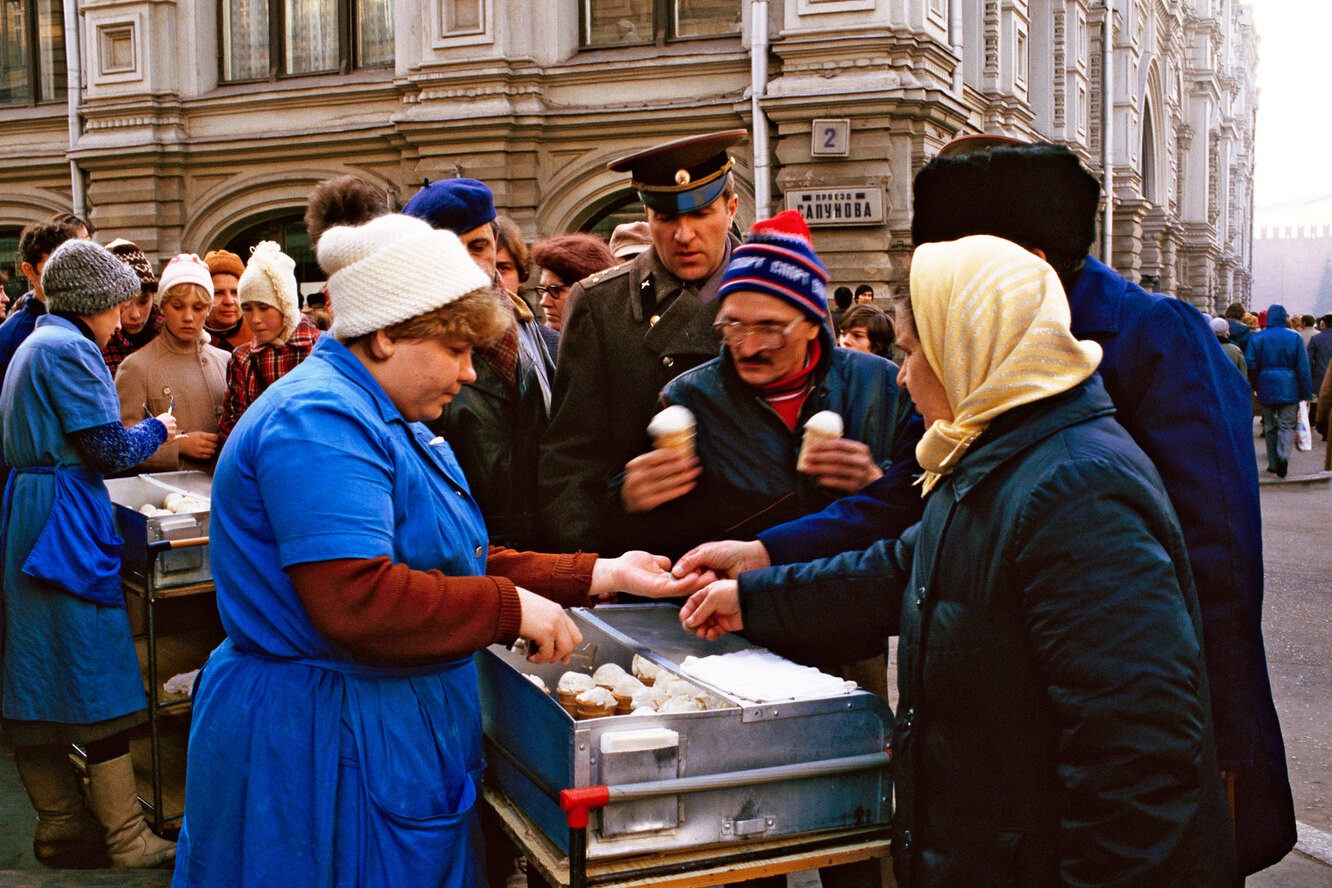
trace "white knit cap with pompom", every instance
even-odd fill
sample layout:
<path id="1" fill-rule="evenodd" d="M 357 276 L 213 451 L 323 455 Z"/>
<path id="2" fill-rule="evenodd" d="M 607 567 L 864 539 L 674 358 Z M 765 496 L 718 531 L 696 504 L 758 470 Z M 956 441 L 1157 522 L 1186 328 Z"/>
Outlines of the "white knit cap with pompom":
<path id="1" fill-rule="evenodd" d="M 262 241 L 252 248 L 252 253 L 238 284 L 238 300 L 242 306 L 248 302 L 255 302 L 274 307 L 283 313 L 284 320 L 283 330 L 272 342 L 277 345 L 285 344 L 301 320 L 294 259 L 281 252 L 279 245 L 271 241 Z"/>
<path id="2" fill-rule="evenodd" d="M 431 228 L 424 220 L 398 214 L 383 215 L 359 226 L 336 226 L 325 231 L 318 242 L 318 263 L 329 276 L 328 287 L 334 319 L 330 332 L 339 341 L 352 339 L 410 319 L 453 302 L 464 295 L 493 286 L 487 275 L 476 265 L 454 233 Z"/>

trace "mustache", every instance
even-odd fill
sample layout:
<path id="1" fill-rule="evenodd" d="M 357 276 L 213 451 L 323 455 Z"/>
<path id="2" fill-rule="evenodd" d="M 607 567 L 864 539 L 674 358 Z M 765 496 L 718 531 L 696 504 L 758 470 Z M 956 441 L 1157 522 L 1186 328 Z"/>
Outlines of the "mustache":
<path id="1" fill-rule="evenodd" d="M 749 366 L 767 366 L 772 364 L 771 359 L 765 356 L 759 355 L 749 357 L 740 357 L 735 359 L 738 364 Z"/>

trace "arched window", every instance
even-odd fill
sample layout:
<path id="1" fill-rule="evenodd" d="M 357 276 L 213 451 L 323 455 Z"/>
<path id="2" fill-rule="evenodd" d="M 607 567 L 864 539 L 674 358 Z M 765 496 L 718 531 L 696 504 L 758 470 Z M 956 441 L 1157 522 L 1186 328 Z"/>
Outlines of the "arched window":
<path id="1" fill-rule="evenodd" d="M 1142 181 L 1143 197 L 1157 206 L 1161 203 L 1158 193 L 1158 175 L 1156 157 L 1156 140 L 1152 108 L 1150 100 L 1144 100 L 1142 142 L 1140 161 L 1140 176 Z"/>
<path id="2" fill-rule="evenodd" d="M 22 272 L 20 259 L 18 255 L 18 246 L 21 230 L 18 226 L 0 226 L 0 268 L 8 277 L 3 286 L 4 291 L 11 301 L 15 300 L 30 288 L 29 282 Z"/>
<path id="3" fill-rule="evenodd" d="M 603 200 L 590 209 L 586 220 L 578 226 L 579 231 L 594 234 L 608 241 L 615 227 L 621 224 L 646 220 L 644 207 L 635 191 L 627 188 Z"/>

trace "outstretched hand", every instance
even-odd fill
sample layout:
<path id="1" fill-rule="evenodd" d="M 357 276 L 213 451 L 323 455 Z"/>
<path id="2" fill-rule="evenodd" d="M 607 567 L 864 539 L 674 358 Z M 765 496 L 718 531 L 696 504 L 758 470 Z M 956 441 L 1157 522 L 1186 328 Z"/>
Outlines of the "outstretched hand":
<path id="1" fill-rule="evenodd" d="M 680 577 L 712 571 L 718 576 L 733 579 L 744 571 L 761 569 L 771 566 L 770 556 L 763 543 L 757 540 L 748 542 L 726 540 L 701 544 L 690 550 L 676 563 L 672 571 L 675 576 Z"/>
<path id="2" fill-rule="evenodd" d="M 590 596 L 599 599 L 616 592 L 623 592 L 647 598 L 677 598 L 689 595 L 715 579 L 715 575 L 710 572 L 694 572 L 684 575 L 672 574 L 670 559 L 641 551 L 629 551 L 616 558 L 599 558 L 594 566 Z"/>
<path id="3" fill-rule="evenodd" d="M 699 637 L 712 642 L 728 632 L 735 632 L 743 629 L 743 620 L 738 595 L 738 584 L 736 580 L 725 579 L 713 582 L 692 595 L 682 608 L 679 615 L 682 626 Z"/>

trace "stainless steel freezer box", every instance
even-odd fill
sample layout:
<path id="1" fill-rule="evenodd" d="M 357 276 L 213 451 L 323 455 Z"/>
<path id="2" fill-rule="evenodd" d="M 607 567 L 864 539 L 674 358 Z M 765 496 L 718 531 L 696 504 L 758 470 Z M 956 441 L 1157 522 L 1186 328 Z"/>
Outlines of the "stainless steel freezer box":
<path id="1" fill-rule="evenodd" d="M 569 852 L 569 827 L 557 801 L 560 790 L 599 785 L 641 787 L 654 781 L 694 789 L 706 775 L 744 775 L 763 769 L 801 771 L 803 767 L 878 757 L 878 767 L 772 782 L 764 777 L 751 784 L 670 794 L 612 804 L 595 812 L 588 827 L 587 858 L 600 859 L 853 827 L 887 824 L 891 812 L 889 775 L 882 762 L 891 734 L 891 713 L 884 700 L 860 690 L 820 698 L 757 703 L 741 699 L 680 671 L 685 657 L 728 653 L 752 646 L 732 635 L 710 644 L 682 631 L 674 604 L 634 604 L 572 610 L 585 640 L 575 657 L 579 664 L 534 665 L 519 654 L 495 645 L 477 655 L 488 753 L 488 776 L 565 854 Z M 560 675 L 571 669 L 587 672 L 610 661 L 629 671 L 635 653 L 712 694 L 723 706 L 705 711 L 627 715 L 575 721 L 553 697 Z M 660 744 L 649 750 L 617 751 L 617 735 L 658 727 L 676 733 L 679 742 Z M 545 693 L 524 675 L 539 675 L 551 692 Z"/>
<path id="2" fill-rule="evenodd" d="M 209 511 L 204 511 L 148 517 L 138 510 L 145 505 L 161 506 L 168 494 L 177 493 L 197 500 L 210 501 L 212 477 L 202 472 L 184 471 L 140 475 L 132 477 L 109 479 L 105 482 L 114 505 L 118 531 L 125 541 L 122 557 L 122 574 L 145 586 L 150 574 L 155 588 L 160 589 L 212 581 L 208 545 L 163 552 L 154 559 L 149 556 L 148 544 L 164 540 L 180 540 L 209 536 Z"/>

